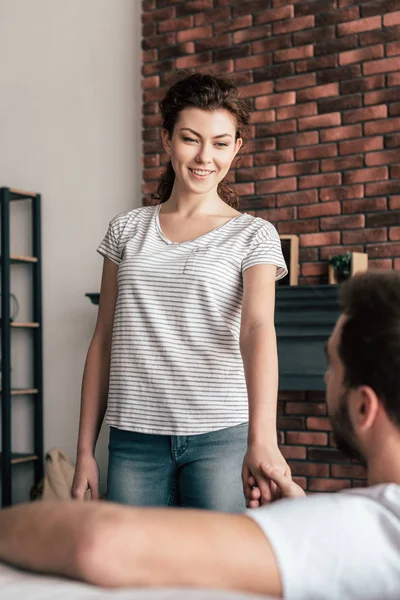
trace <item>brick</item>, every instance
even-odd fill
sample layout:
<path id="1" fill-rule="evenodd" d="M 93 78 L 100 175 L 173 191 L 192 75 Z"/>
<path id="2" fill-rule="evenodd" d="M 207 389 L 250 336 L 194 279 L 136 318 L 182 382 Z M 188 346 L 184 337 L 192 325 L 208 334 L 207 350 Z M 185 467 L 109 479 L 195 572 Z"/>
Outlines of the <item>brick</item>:
<path id="1" fill-rule="evenodd" d="M 299 189 L 301 190 L 309 188 L 318 187 L 324 187 L 340 185 L 342 177 L 340 173 L 324 173 L 326 174 L 315 175 L 303 176 L 299 178 Z"/>
<path id="2" fill-rule="evenodd" d="M 307 162 L 294 162 L 283 164 L 278 165 L 278 176 L 281 177 L 297 176 L 309 174 L 318 173 L 319 169 L 318 161 L 311 161 Z"/>
<path id="3" fill-rule="evenodd" d="M 350 124 L 368 120 L 383 119 L 387 118 L 387 107 L 384 103 L 383 105 L 372 106 L 365 108 L 361 108 L 349 111 L 344 113 L 342 118 L 344 124 Z"/>
<path id="4" fill-rule="evenodd" d="M 286 414 L 294 414 L 307 415 L 325 415 L 327 412 L 326 402 L 300 402 L 286 402 L 285 406 L 285 410 Z"/>
<path id="5" fill-rule="evenodd" d="M 254 184 L 255 183 L 235 183 L 237 184 L 232 184 L 229 186 L 241 196 L 244 196 L 253 195 L 255 191 Z"/>
<path id="6" fill-rule="evenodd" d="M 353 231 L 342 231 L 342 240 L 343 244 L 363 244 L 367 243 L 387 241 L 387 232 L 385 228 L 378 228 L 374 229 L 365 229 Z"/>
<path id="7" fill-rule="evenodd" d="M 160 114 L 155 114 L 157 115 L 147 115 L 143 117 L 142 122 L 144 128 L 155 127 L 161 127 L 162 125 L 162 118 Z"/>
<path id="8" fill-rule="evenodd" d="M 184 17 L 178 19 L 173 17 L 165 20 L 161 20 L 158 25 L 158 29 L 159 33 L 163 33 L 173 31 L 186 30 L 193 27 L 194 22 L 192 14 L 188 16 Z M 177 39 L 179 40 L 179 36 Z"/>
<path id="9" fill-rule="evenodd" d="M 390 167 L 390 177 L 393 179 L 400 179 L 400 164 L 397 164 Z M 400 159 L 400 155 L 398 158 Z"/>
<path id="10" fill-rule="evenodd" d="M 187 14 L 191 14 L 208 10 L 212 9 L 214 4 L 213 0 L 187 0 L 179 4 L 176 8 L 177 16 L 181 16 Z M 159 4 L 160 0 L 158 0 Z"/>
<path id="11" fill-rule="evenodd" d="M 334 68 L 322 71 L 317 74 L 317 84 L 326 84 L 330 82 L 346 80 L 357 78 L 361 76 L 361 64 L 355 64 L 346 66 Z"/>
<path id="12" fill-rule="evenodd" d="M 319 477 L 329 477 L 329 465 L 320 463 L 311 463 L 307 461 L 302 461 L 296 462 L 291 460 L 289 463 L 291 470 L 292 475 L 299 475 Z"/>
<path id="13" fill-rule="evenodd" d="M 158 182 L 156 181 L 152 182 L 148 182 L 143 184 L 142 187 L 142 192 L 145 194 L 152 194 L 156 192 L 158 186 Z"/>
<path id="14" fill-rule="evenodd" d="M 360 49 L 343 52 L 339 54 L 339 65 L 345 65 L 358 62 L 362 62 L 371 60 L 376 59 L 383 58 L 384 54 L 384 49 L 383 45 L 376 45 L 372 46 L 366 47 Z"/>
<path id="15" fill-rule="evenodd" d="M 292 444 L 323 446 L 327 445 L 328 439 L 326 433 L 314 432 L 286 432 L 286 440 L 288 444 Z"/>
<path id="16" fill-rule="evenodd" d="M 392 102 L 396 101 L 399 97 L 399 91 L 396 89 L 389 89 L 368 92 L 364 94 L 364 104 L 368 105 L 372 104 L 376 104 Z"/>
<path id="17" fill-rule="evenodd" d="M 260 152 L 272 150 L 276 148 L 276 139 L 272 137 L 270 138 L 254 140 L 247 142 L 246 147 L 246 152 Z"/>
<path id="18" fill-rule="evenodd" d="M 330 55 L 326 56 L 320 56 L 318 57 L 300 60 L 295 63 L 297 73 L 320 71 L 324 69 L 328 69 L 335 66 L 336 60 L 334 55 Z M 321 83 L 318 81 L 319 73 L 317 77 L 317 82 Z"/>
<path id="19" fill-rule="evenodd" d="M 400 209 L 400 196 L 392 196 L 389 200 L 389 206 L 390 210 L 393 210 Z"/>
<path id="20" fill-rule="evenodd" d="M 300 90 L 297 94 L 297 102 L 303 102 L 313 100 L 317 100 L 323 98 L 331 96 L 337 96 L 339 93 L 339 83 L 332 83 L 325 85 L 312 87 Z"/>
<path id="21" fill-rule="evenodd" d="M 369 257 L 374 258 L 397 257 L 400 255 L 400 243 L 396 242 L 387 242 L 389 243 L 384 243 L 377 245 L 367 245 L 366 248 Z"/>
<path id="22" fill-rule="evenodd" d="M 294 191 L 297 187 L 297 183 L 296 178 L 292 177 L 293 178 L 285 178 L 273 180 L 265 182 L 256 183 L 256 193 L 275 193 L 289 191 Z"/>
<path id="23" fill-rule="evenodd" d="M 287 207 L 283 208 L 273 208 L 261 211 L 260 210 L 259 216 L 268 220 L 272 222 L 277 222 L 287 220 L 291 220 L 295 217 L 295 213 L 296 209 L 293 207 Z"/>
<path id="24" fill-rule="evenodd" d="M 244 98 L 260 96 L 272 93 L 273 89 L 273 83 L 269 81 L 264 81 L 266 82 L 261 82 L 242 87 L 240 89 L 240 96 Z"/>
<path id="25" fill-rule="evenodd" d="M 233 33 L 233 40 L 234 44 L 239 44 L 243 42 L 253 41 L 261 38 L 269 37 L 271 33 L 271 26 L 262 25 L 264 26 L 249 28 L 251 29 L 244 29 L 237 31 Z"/>
<path id="26" fill-rule="evenodd" d="M 255 103 L 256 108 L 269 108 L 277 106 L 293 105 L 296 101 L 296 92 L 285 92 L 287 93 L 269 95 L 265 96 L 257 97 Z"/>
<path id="27" fill-rule="evenodd" d="M 160 164 L 159 155 L 148 155 L 143 157 L 143 166 L 146 167 L 152 167 L 157 166 Z"/>
<path id="28" fill-rule="evenodd" d="M 258 209 L 265 208 L 272 208 L 276 206 L 276 195 L 272 194 L 273 195 L 266 195 L 254 197 L 250 195 L 240 198 L 240 210 L 246 211 L 248 212 L 252 211 L 251 214 L 254 214 Z M 241 185 L 247 185 L 245 184 L 238 184 Z"/>
<path id="29" fill-rule="evenodd" d="M 321 233 L 304 234 L 300 235 L 300 246 L 327 246 L 333 244 L 340 244 L 340 232 L 325 232 Z"/>
<path id="30" fill-rule="evenodd" d="M 394 269 L 396 270 L 400 270 L 400 259 L 395 259 L 394 262 Z"/>
<path id="31" fill-rule="evenodd" d="M 142 40 L 142 46 L 143 50 L 147 50 L 157 48 L 164 46 L 170 46 L 174 45 L 176 40 L 175 33 L 165 33 L 167 34 L 149 36 Z"/>
<path id="32" fill-rule="evenodd" d="M 338 153 L 336 144 L 321 144 L 317 146 L 311 146 L 300 148 L 295 150 L 296 160 L 306 160 L 337 156 Z"/>
<path id="33" fill-rule="evenodd" d="M 390 57 L 392 56 L 399 55 L 400 53 L 400 42 L 393 42 L 386 45 L 386 55 Z"/>
<path id="34" fill-rule="evenodd" d="M 384 15 L 383 19 L 383 23 L 385 27 L 388 27 L 400 24 L 400 10 L 398 11 L 392 12 Z"/>
<path id="35" fill-rule="evenodd" d="M 306 45 L 292 48 L 277 50 L 273 53 L 274 62 L 280 62 L 292 60 L 297 60 L 315 56 L 314 55 L 314 46 L 310 44 Z"/>
<path id="36" fill-rule="evenodd" d="M 160 84 L 160 77 L 155 75 L 147 78 L 143 78 L 141 84 L 142 82 L 142 89 L 147 89 L 159 86 Z"/>
<path id="37" fill-rule="evenodd" d="M 400 181 L 387 181 L 385 182 L 375 183 L 371 183 L 367 184 L 365 192 L 367 196 L 382 196 L 390 194 L 400 194 Z"/>
<path id="38" fill-rule="evenodd" d="M 389 240 L 394 241 L 400 241 L 400 226 L 396 226 L 398 227 L 391 227 L 389 231 Z"/>
<path id="39" fill-rule="evenodd" d="M 195 40 L 195 48 L 196 52 L 204 52 L 208 50 L 218 49 L 226 46 L 231 47 L 233 39 L 232 34 L 228 33 L 217 36 L 213 36 L 209 38 L 205 39 Z"/>
<path id="40" fill-rule="evenodd" d="M 316 190 L 309 190 L 305 191 L 301 191 L 283 194 L 279 194 L 277 197 L 277 202 L 278 206 L 282 206 L 291 205 L 297 206 L 303 204 L 310 204 L 314 203 L 318 201 L 318 194 Z"/>
<path id="41" fill-rule="evenodd" d="M 249 57 L 241 58 L 237 58 L 235 61 L 235 70 L 249 69 L 253 69 L 264 66 L 272 64 L 272 59 L 270 55 L 266 54 L 267 55 L 257 55 Z"/>
<path id="42" fill-rule="evenodd" d="M 305 459 L 306 457 L 306 451 L 305 447 L 299 446 L 280 445 L 280 450 L 282 454 L 285 458 L 286 460 L 291 459 Z"/>
<path id="43" fill-rule="evenodd" d="M 311 43 L 315 45 L 315 55 L 321 55 L 317 51 L 321 43 L 325 41 L 331 41 L 335 39 L 335 26 L 326 26 L 324 27 L 316 28 L 295 32 L 293 35 L 293 39 L 294 45 L 303 45 Z"/>
<path id="44" fill-rule="evenodd" d="M 206 23 L 209 24 L 214 23 L 218 21 L 228 21 L 231 15 L 230 7 L 220 7 L 213 10 L 209 10 L 205 13 L 199 13 L 195 14 L 195 25 L 202 25 Z"/>
<path id="45" fill-rule="evenodd" d="M 318 262 L 307 263 L 303 262 L 301 266 L 301 271 L 303 276 L 320 276 L 328 274 L 328 263 L 316 263 Z"/>
<path id="46" fill-rule="evenodd" d="M 377 213 L 372 213 L 367 215 L 367 227 L 396 226 L 400 225 L 400 211 L 389 211 L 391 212 Z"/>
<path id="47" fill-rule="evenodd" d="M 308 490 L 314 492 L 329 492 L 329 493 L 352 487 L 350 479 L 332 479 L 314 478 L 310 478 L 308 486 Z"/>
<path id="48" fill-rule="evenodd" d="M 393 267 L 393 263 L 392 259 L 369 259 L 368 264 L 369 262 L 369 268 L 374 269 L 382 269 L 391 270 Z"/>
<path id="49" fill-rule="evenodd" d="M 339 153 L 342 155 L 353 154 L 359 152 L 367 152 L 373 150 L 379 150 L 383 149 L 383 136 L 377 136 L 373 137 L 348 141 L 344 141 L 339 143 Z"/>
<path id="50" fill-rule="evenodd" d="M 227 48 L 223 48 L 213 51 L 213 58 L 215 62 L 227 60 L 231 60 L 240 59 L 244 60 L 243 57 L 248 58 L 251 62 L 250 51 L 250 45 L 248 44 L 246 45 L 242 44 L 240 45 L 234 46 Z M 247 68 L 251 68 L 249 65 Z"/>
<path id="51" fill-rule="evenodd" d="M 366 469 L 363 466 L 354 464 L 352 465 L 337 465 L 333 464 L 331 467 L 331 476 L 336 478 L 352 478 L 365 479 L 367 475 Z"/>
<path id="52" fill-rule="evenodd" d="M 334 39 L 323 37 L 322 40 L 316 43 L 315 51 L 315 55 L 318 56 L 326 54 L 336 54 L 344 51 L 348 51 L 354 49 L 358 47 L 358 36 L 356 35 L 335 39 L 335 36 L 333 36 Z"/>
<path id="53" fill-rule="evenodd" d="M 280 149 L 293 148 L 301 146 L 306 146 L 316 144 L 318 143 L 318 131 L 313 131 L 292 135 L 283 136 L 278 139 L 278 146 Z"/>
<path id="54" fill-rule="evenodd" d="M 326 431 L 331 431 L 332 429 L 329 419 L 326 417 L 308 417 L 306 420 L 306 425 L 307 429 L 311 430 Z"/>
<path id="55" fill-rule="evenodd" d="M 251 112 L 251 119 L 252 123 L 260 123 L 275 122 L 276 118 L 274 110 L 261 111 Z"/>
<path id="56" fill-rule="evenodd" d="M 312 129 L 316 128 L 329 127 L 337 126 L 341 124 L 341 116 L 339 112 L 335 113 L 331 113 L 309 117 L 300 118 L 298 121 L 300 131 L 307 129 Z"/>
<path id="57" fill-rule="evenodd" d="M 344 183 L 347 184 L 360 183 L 374 181 L 380 181 L 388 179 L 389 174 L 387 167 L 378 167 L 374 168 L 368 168 L 345 172 L 344 175 Z"/>
<path id="58" fill-rule="evenodd" d="M 287 119 L 298 118 L 308 116 L 312 116 L 318 114 L 317 103 L 313 102 L 308 103 L 280 108 L 277 108 L 276 112 L 276 116 L 277 120 L 282 120 Z"/>
<path id="59" fill-rule="evenodd" d="M 361 5 L 362 17 L 367 17 L 377 15 L 381 15 L 387 12 L 394 10 L 398 5 L 398 0 L 375 0 L 373 1 L 369 1 Z"/>
<path id="60" fill-rule="evenodd" d="M 350 156 L 341 157 L 332 159 L 326 159 L 321 161 L 321 171 L 324 172 L 335 171 L 339 171 L 351 169 L 361 169 L 364 165 L 364 160 L 361 154 L 360 155 Z"/>
<path id="61" fill-rule="evenodd" d="M 336 188 L 327 188 L 320 190 L 320 199 L 323 201 L 328 201 L 337 200 L 341 201 L 347 199 L 360 198 L 364 198 L 364 186 L 360 184 L 361 185 L 343 186 Z"/>
<path id="62" fill-rule="evenodd" d="M 298 215 L 300 219 L 304 219 L 312 217 L 316 217 L 332 215 L 336 215 L 340 214 L 341 206 L 339 202 L 325 202 L 327 203 L 310 204 L 312 205 L 300 206 L 298 208 Z"/>
<path id="63" fill-rule="evenodd" d="M 254 181 L 267 179 L 276 177 L 276 166 L 264 166 L 264 167 L 244 169 L 242 168 L 236 171 L 236 178 L 238 182 Z"/>
<path id="64" fill-rule="evenodd" d="M 336 24 L 348 21 L 352 21 L 359 18 L 359 9 L 357 6 L 353 6 L 343 10 L 333 10 L 325 12 L 320 11 L 316 18 L 316 26 L 322 26 L 332 24 Z"/>
<path id="65" fill-rule="evenodd" d="M 184 44 L 179 44 L 179 45 L 160 48 L 158 52 L 160 60 L 165 61 L 165 64 L 169 64 L 166 59 L 171 59 L 171 58 L 175 59 L 180 56 L 185 56 L 188 54 L 194 54 L 194 42 L 187 42 Z M 162 68 L 157 68 L 157 72 L 162 72 Z"/>
<path id="66" fill-rule="evenodd" d="M 205 52 L 207 53 L 193 55 L 195 56 L 180 57 L 176 59 L 176 67 L 179 69 L 188 69 L 194 67 L 199 67 L 206 64 L 211 63 L 212 58 L 210 52 Z"/>
<path id="67" fill-rule="evenodd" d="M 280 22 L 273 23 L 273 34 L 276 35 L 307 29 L 314 27 L 315 21 L 315 17 L 312 15 L 296 18 L 292 18 L 288 20 Z"/>
<path id="68" fill-rule="evenodd" d="M 359 79 L 340 82 L 340 94 L 350 94 L 358 92 L 362 92 L 379 88 L 385 87 L 385 76 L 380 74 L 381 75 L 376 75 Z"/>
<path id="69" fill-rule="evenodd" d="M 307 73 L 303 75 L 297 75 L 293 77 L 286 78 L 276 81 L 275 86 L 277 92 L 280 92 L 290 90 L 295 90 L 305 88 L 316 84 L 316 73 Z"/>
<path id="70" fill-rule="evenodd" d="M 400 130 L 400 118 L 392 118 L 388 119 L 366 123 L 364 127 L 366 135 L 373 135 L 383 133 L 392 133 L 393 131 Z"/>
<path id="71" fill-rule="evenodd" d="M 336 449 L 326 448 L 307 448 L 307 458 L 312 461 L 319 461 L 331 463 L 338 463 L 349 462 L 349 459 L 342 453 Z"/>
<path id="72" fill-rule="evenodd" d="M 319 257 L 319 255 L 318 248 L 300 248 L 299 251 L 299 259 L 300 263 L 302 263 L 306 261 L 317 261 Z"/>
<path id="73" fill-rule="evenodd" d="M 302 417 L 283 416 L 279 416 L 277 421 L 277 425 L 278 429 L 282 430 L 293 429 L 304 429 L 304 418 Z"/>
<path id="74" fill-rule="evenodd" d="M 396 116 L 400 116 L 400 102 L 396 102 L 398 103 L 391 103 L 389 106 L 389 113 L 391 117 Z"/>
<path id="75" fill-rule="evenodd" d="M 254 71 L 254 80 L 255 82 L 267 80 L 274 80 L 280 77 L 286 77 L 290 76 L 294 74 L 294 68 L 293 63 L 289 62 L 278 65 L 267 67 Z"/>
<path id="76" fill-rule="evenodd" d="M 152 50 L 143 51 L 142 54 L 142 58 L 143 62 L 152 62 L 156 60 L 157 60 L 157 51 L 156 49 L 152 49 Z"/>
<path id="77" fill-rule="evenodd" d="M 338 254 L 342 254 L 348 252 L 364 252 L 364 245 L 345 245 L 342 243 L 341 245 L 329 246 L 324 247 L 320 249 L 320 260 L 329 260 L 333 256 Z"/>
<path id="78" fill-rule="evenodd" d="M 400 57 L 393 57 L 391 58 L 386 58 L 381 60 L 371 61 L 363 64 L 363 75 L 369 75 L 377 73 L 386 73 L 392 71 L 400 71 Z"/>
<path id="79" fill-rule="evenodd" d="M 368 198 L 370 199 L 354 200 L 347 200 L 342 202 L 342 211 L 344 214 L 355 213 L 362 213 L 386 210 L 387 206 L 387 202 L 386 198 Z"/>
<path id="80" fill-rule="evenodd" d="M 345 126 L 324 130 L 320 132 L 322 142 L 336 141 L 344 139 L 359 137 L 362 135 L 362 125 L 353 125 L 351 126 Z"/>
<path id="81" fill-rule="evenodd" d="M 319 224 L 317 219 L 301 220 L 297 220 L 285 222 L 286 223 L 278 223 L 277 227 L 279 234 L 290 234 L 311 233 L 319 231 Z"/>
<path id="82" fill-rule="evenodd" d="M 374 16 L 366 18 L 343 23 L 339 24 L 337 27 L 337 31 L 339 36 L 350 35 L 350 34 L 359 33 L 364 31 L 368 31 L 380 28 L 382 24 L 382 20 L 380 16 Z"/>
<path id="83" fill-rule="evenodd" d="M 304 1 L 304 0 L 300 3 L 295 5 L 295 16 L 299 16 L 311 14 L 317 14 L 322 11 L 334 9 L 336 7 L 335 0 L 314 0 Z"/>
<path id="84" fill-rule="evenodd" d="M 354 229 L 359 228 L 364 226 L 365 220 L 364 215 L 339 215 L 341 216 L 328 217 L 324 217 L 320 219 L 321 230 L 333 230 Z"/>
<path id="85" fill-rule="evenodd" d="M 271 6 L 271 0 L 267 0 L 263 2 L 263 0 L 249 0 L 244 3 L 240 2 L 238 3 L 233 3 L 232 10 L 233 8 L 233 16 L 239 16 L 247 14 L 253 14 L 263 10 Z M 231 1 L 230 3 L 225 1 L 225 3 L 232 5 Z"/>
<path id="86" fill-rule="evenodd" d="M 277 134 L 290 133 L 296 131 L 296 120 L 287 120 L 285 121 L 280 121 L 275 123 L 271 123 L 256 125 L 256 133 L 257 137 L 273 136 Z"/>
<path id="87" fill-rule="evenodd" d="M 269 10 L 264 10 L 261 14 L 256 16 L 256 24 L 263 23 L 268 23 L 281 20 L 292 19 L 294 16 L 294 9 L 292 5 L 287 6 L 283 6 L 280 8 Z"/>
<path id="88" fill-rule="evenodd" d="M 348 111 L 349 109 L 358 108 L 362 106 L 362 99 L 361 94 L 357 94 L 345 96 L 325 99 L 318 102 L 318 112 L 321 114 L 327 113 L 331 113 L 337 111 L 343 112 L 344 111 Z"/>
<path id="89" fill-rule="evenodd" d="M 291 35 L 282 36 L 270 38 L 266 38 L 256 41 L 252 43 L 252 50 L 254 54 L 270 52 L 277 49 L 283 48 L 287 48 L 292 46 Z"/>
<path id="90" fill-rule="evenodd" d="M 365 154 L 365 162 L 367 166 L 381 165 L 385 165 L 393 163 L 400 161 L 400 151 L 397 149 L 393 150 L 388 150 L 380 152 L 373 152 Z"/>
<path id="91" fill-rule="evenodd" d="M 252 15 L 245 15 L 228 21 L 218 22 L 214 24 L 214 34 L 220 35 L 218 34 L 234 31 L 241 29 L 247 29 L 252 27 Z M 184 4 L 188 4 L 185 0 Z"/>
<path id="92" fill-rule="evenodd" d="M 288 150 L 274 151 L 257 154 L 256 153 L 254 157 L 255 165 L 260 165 L 275 164 L 294 160 L 294 151 L 291 149 L 286 149 Z"/>

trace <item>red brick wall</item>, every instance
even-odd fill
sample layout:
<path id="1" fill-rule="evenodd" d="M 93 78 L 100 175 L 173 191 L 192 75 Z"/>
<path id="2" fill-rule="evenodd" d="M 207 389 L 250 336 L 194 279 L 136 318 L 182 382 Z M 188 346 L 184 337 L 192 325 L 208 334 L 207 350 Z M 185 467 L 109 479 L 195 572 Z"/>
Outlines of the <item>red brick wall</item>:
<path id="1" fill-rule="evenodd" d="M 252 139 L 246 148 L 239 167 L 232 170 L 228 179 L 241 196 L 241 209 L 274 222 L 281 234 L 294 233 L 300 236 L 301 283 L 325 283 L 327 279 L 327 258 L 344 250 L 368 252 L 371 267 L 400 269 L 400 13 L 398 0 L 374 0 L 361 2 L 340 0 L 143 0 L 143 91 L 144 203 L 148 202 L 165 162 L 160 141 L 160 120 L 158 102 L 165 93 L 169 74 L 178 69 L 192 67 L 230 73 L 240 85 L 242 93 L 251 103 L 253 114 Z"/>

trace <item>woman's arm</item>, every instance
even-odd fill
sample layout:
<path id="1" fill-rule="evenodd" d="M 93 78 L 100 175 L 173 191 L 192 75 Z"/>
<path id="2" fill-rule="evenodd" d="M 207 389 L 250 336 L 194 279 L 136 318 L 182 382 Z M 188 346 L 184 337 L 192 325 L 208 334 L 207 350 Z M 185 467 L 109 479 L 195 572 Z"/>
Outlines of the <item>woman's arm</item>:
<path id="1" fill-rule="evenodd" d="M 72 489 L 72 496 L 77 499 L 83 499 L 87 490 L 91 490 L 92 499 L 98 499 L 98 469 L 94 457 L 95 447 L 106 409 L 107 403 L 112 335 L 115 307 L 117 295 L 117 276 L 118 266 L 105 257 L 103 268 L 98 316 L 94 334 L 88 350 L 83 377 L 79 432 L 77 454 L 77 462 Z"/>
<path id="2" fill-rule="evenodd" d="M 244 288 L 240 340 L 240 347 L 243 360 L 249 403 L 249 422 L 248 451 L 245 458 L 243 473 L 243 480 L 246 499 L 250 500 L 250 491 L 247 478 L 252 475 L 256 481 L 261 493 L 261 504 L 269 502 L 271 498 L 271 490 L 275 491 L 275 486 L 271 486 L 260 468 L 261 463 L 279 467 L 290 476 L 290 470 L 278 447 L 276 417 L 277 419 L 278 369 L 277 345 L 274 322 L 276 266 L 272 265 L 257 265 L 247 269 L 243 275 Z"/>

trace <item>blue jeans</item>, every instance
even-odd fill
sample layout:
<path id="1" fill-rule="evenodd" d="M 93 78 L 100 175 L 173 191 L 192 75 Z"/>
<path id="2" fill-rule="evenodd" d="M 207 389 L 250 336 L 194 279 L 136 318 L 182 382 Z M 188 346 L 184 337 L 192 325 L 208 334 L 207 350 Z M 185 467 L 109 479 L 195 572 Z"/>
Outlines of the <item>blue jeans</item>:
<path id="1" fill-rule="evenodd" d="M 247 447 L 247 438 L 248 424 L 243 424 L 204 434 L 184 436 L 154 435 L 126 431 L 111 427 L 110 432 L 107 500 L 134 506 L 156 506 L 161 507 L 176 506 L 207 509 L 229 512 L 241 512 L 246 509 L 241 478 L 242 463 Z"/>

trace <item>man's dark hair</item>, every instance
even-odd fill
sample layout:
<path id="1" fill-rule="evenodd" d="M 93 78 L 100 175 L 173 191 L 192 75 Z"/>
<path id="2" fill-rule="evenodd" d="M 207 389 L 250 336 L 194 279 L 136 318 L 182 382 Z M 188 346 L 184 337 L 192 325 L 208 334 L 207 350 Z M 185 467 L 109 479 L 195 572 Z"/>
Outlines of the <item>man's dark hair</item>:
<path id="1" fill-rule="evenodd" d="M 342 329 L 338 352 L 345 369 L 344 384 L 351 389 L 365 384 L 372 388 L 380 399 L 390 419 L 400 428 L 400 272 L 392 271 L 369 271 L 357 275 L 342 284 L 340 292 L 340 306 L 342 312 L 347 318 Z"/>

